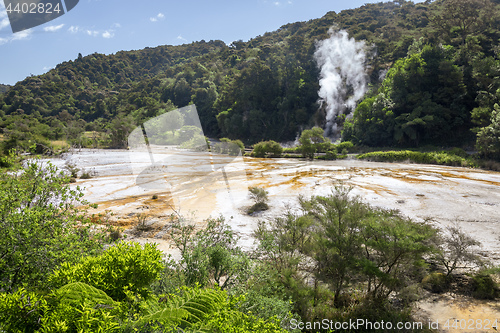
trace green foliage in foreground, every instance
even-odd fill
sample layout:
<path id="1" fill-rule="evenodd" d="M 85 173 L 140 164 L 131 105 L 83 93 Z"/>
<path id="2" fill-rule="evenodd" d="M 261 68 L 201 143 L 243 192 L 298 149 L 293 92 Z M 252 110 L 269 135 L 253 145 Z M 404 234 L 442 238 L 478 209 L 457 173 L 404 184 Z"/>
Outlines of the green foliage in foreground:
<path id="1" fill-rule="evenodd" d="M 198 285 L 205 286 L 210 285 L 211 281 L 223 289 L 228 288 L 237 282 L 241 275 L 245 274 L 249 267 L 249 260 L 247 256 L 237 244 L 238 238 L 235 233 L 228 224 L 226 224 L 222 216 L 217 219 L 209 219 L 205 228 L 195 232 L 194 225 L 182 218 L 173 225 L 171 236 L 176 247 L 180 250 L 181 256 L 181 260 L 177 264 L 171 263 L 170 267 L 175 278 L 179 281 L 181 285 L 187 285 L 191 286 Z"/>
<path id="2" fill-rule="evenodd" d="M 116 301 L 122 301 L 126 299 L 128 293 L 139 295 L 144 298 L 150 294 L 149 285 L 155 280 L 159 278 L 159 275 L 163 268 L 162 257 L 162 253 L 158 250 L 154 244 L 147 243 L 143 246 L 134 242 L 123 242 L 111 247 L 101 255 L 93 257 L 83 258 L 78 264 L 63 263 L 60 268 L 53 273 L 49 280 L 51 285 L 55 287 L 60 287 L 70 283 L 79 282 L 83 282 L 102 290 Z"/>
<path id="3" fill-rule="evenodd" d="M 102 237 L 95 231 L 91 237 L 90 227 L 83 216 L 81 211 L 77 211 L 74 204 L 82 202 L 83 195 L 78 187 L 74 190 L 70 189 L 67 177 L 52 165 L 43 163 L 35 160 L 26 162 L 24 167 L 14 173 L 1 173 L 0 178 L 0 290 L 7 291 L 14 291 L 23 285 L 31 287 L 45 284 L 48 276 L 57 266 L 63 263 L 70 264 L 82 255 L 97 254 L 102 247 Z"/>
<path id="4" fill-rule="evenodd" d="M 277 317 L 260 318 L 240 310 L 240 304 L 245 301 L 245 295 L 232 296 L 219 288 L 201 288 L 195 283 L 194 287 L 178 286 L 168 294 L 158 295 L 150 292 L 144 293 L 145 288 L 151 292 L 149 276 L 157 276 L 158 268 L 153 253 L 161 253 L 154 245 L 141 246 L 126 243 L 122 246 L 118 245 L 109 249 L 101 256 L 85 258 L 72 267 L 71 275 L 85 278 L 96 285 L 96 280 L 105 287 L 115 284 L 121 285 L 127 297 L 126 299 L 112 287 L 109 291 L 109 295 L 103 290 L 83 282 L 71 282 L 51 292 L 43 289 L 33 293 L 21 287 L 16 293 L 0 293 L 0 329 L 12 332 L 173 332 L 180 328 L 185 331 L 210 332 L 284 332 Z M 114 264 L 105 260 L 116 256 L 121 251 L 125 257 L 133 259 L 128 263 L 143 262 L 144 266 L 133 271 L 119 265 L 112 274 L 101 274 Z M 137 280 L 146 277 L 140 281 L 149 287 L 137 288 Z M 53 278 L 60 280 L 61 271 L 54 273 Z M 85 276 L 96 273 L 97 278 Z M 115 294 L 115 299 L 108 296 Z M 122 274 L 128 271 L 132 274 Z M 91 262 L 92 269 L 88 270 Z"/>
<path id="5" fill-rule="evenodd" d="M 373 152 L 358 155 L 357 159 L 363 159 L 380 162 L 401 162 L 410 161 L 415 163 L 444 165 L 470 167 L 477 167 L 476 163 L 472 158 L 468 158 L 457 155 L 457 153 L 445 151 L 437 152 L 421 152 L 405 150 L 403 151 L 395 151 Z"/>

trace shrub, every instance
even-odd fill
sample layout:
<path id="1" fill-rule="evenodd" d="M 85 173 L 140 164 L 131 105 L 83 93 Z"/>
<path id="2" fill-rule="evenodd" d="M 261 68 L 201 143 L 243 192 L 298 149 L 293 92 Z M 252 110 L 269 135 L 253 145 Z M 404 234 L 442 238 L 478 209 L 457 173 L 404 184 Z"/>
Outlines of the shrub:
<path id="1" fill-rule="evenodd" d="M 255 212 L 262 211 L 270 209 L 269 208 L 268 204 L 264 202 L 258 202 L 253 205 L 247 210 L 247 214 L 250 215 L 254 213 Z"/>
<path id="2" fill-rule="evenodd" d="M 82 179 L 91 179 L 92 177 L 89 172 L 85 171 L 84 171 L 80 177 Z"/>
<path id="3" fill-rule="evenodd" d="M 227 138 L 221 138 L 219 143 L 215 144 L 212 148 L 212 152 L 223 154 L 227 154 L 232 156 L 236 156 L 243 152 L 245 148 L 243 142 L 240 140 L 231 140 Z"/>
<path id="4" fill-rule="evenodd" d="M 329 160 L 333 160 L 337 159 L 337 151 L 335 150 L 330 150 L 326 152 L 325 159 Z"/>
<path id="5" fill-rule="evenodd" d="M 252 150 L 251 156 L 256 157 L 267 157 L 269 154 L 269 157 L 280 157 L 283 152 L 283 149 L 280 144 L 274 141 L 270 140 L 271 141 L 266 141 L 257 143 L 254 147 L 253 152 Z"/>
<path id="6" fill-rule="evenodd" d="M 434 293 L 440 293 L 446 290 L 447 284 L 446 275 L 442 273 L 437 272 L 433 272 L 425 277 L 422 281 L 422 285 L 425 289 L 429 290 Z"/>
<path id="7" fill-rule="evenodd" d="M 83 195 L 77 187 L 75 191 L 69 187 L 67 177 L 50 164 L 43 165 L 38 161 L 28 161 L 26 166 L 16 174 L 4 173 L 0 175 L 0 216 L 2 216 L 0 226 L 0 290 L 11 291 L 23 285 L 28 285 L 32 288 L 39 288 L 44 284 L 49 274 L 64 261 L 74 262 L 81 256 L 100 252 L 102 248 L 101 239 L 106 235 L 96 230 L 92 230 L 82 215 L 82 211 L 77 209 L 74 204 L 86 203 L 81 199 Z"/>
<path id="8" fill-rule="evenodd" d="M 473 283 L 473 297 L 481 299 L 495 299 L 497 296 L 499 291 L 497 286 L 495 282 L 489 274 L 482 272 L 480 272 L 472 277 Z"/>
<path id="9" fill-rule="evenodd" d="M 35 293 L 30 292 L 23 288 L 19 288 L 16 292 L 11 294 L 7 293 L 0 293 L 0 331 L 5 332 L 35 332 L 40 326 L 39 321 L 44 309 L 47 305 L 47 301 L 41 296 Z"/>
<path id="10" fill-rule="evenodd" d="M 404 151 L 395 151 L 373 152 L 362 154 L 358 156 L 358 159 L 365 159 L 380 162 L 401 162 L 410 161 L 416 163 L 434 164 L 456 166 L 465 166 L 474 167 L 478 165 L 470 158 L 464 158 L 444 151 L 440 152 L 429 152 L 425 153 L 406 150 Z"/>
<path id="11" fill-rule="evenodd" d="M 143 247 L 139 243 L 128 242 L 123 242 L 111 247 L 101 255 L 82 259 L 77 264 L 63 263 L 60 268 L 49 278 L 50 282 L 53 287 L 60 287 L 66 284 L 74 282 L 82 282 L 99 289 L 103 291 L 112 298 L 117 301 L 121 301 L 127 298 L 127 292 L 135 293 L 145 297 L 149 294 L 149 285 L 158 278 L 160 273 L 163 268 L 162 257 L 162 252 L 156 248 L 155 244 L 146 243 Z"/>
<path id="12" fill-rule="evenodd" d="M 12 160 L 7 156 L 0 156 L 0 168 L 10 168 L 13 164 Z"/>
<path id="13" fill-rule="evenodd" d="M 249 215 L 257 211 L 261 211 L 270 209 L 269 208 L 267 204 L 268 200 L 267 196 L 268 192 L 262 188 L 256 187 L 250 187 L 249 190 L 249 194 L 251 198 L 255 203 L 246 211 Z"/>
<path id="14" fill-rule="evenodd" d="M 351 151 L 351 150 L 354 146 L 354 144 L 350 141 L 345 141 L 336 145 L 336 150 L 342 152 L 345 150 L 347 152 Z"/>

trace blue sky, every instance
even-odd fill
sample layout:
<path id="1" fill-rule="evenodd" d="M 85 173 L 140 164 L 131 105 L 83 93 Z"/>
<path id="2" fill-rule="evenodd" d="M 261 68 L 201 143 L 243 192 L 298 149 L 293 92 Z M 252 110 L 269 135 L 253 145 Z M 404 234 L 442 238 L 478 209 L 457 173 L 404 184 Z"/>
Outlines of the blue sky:
<path id="1" fill-rule="evenodd" d="M 304 21 L 321 17 L 329 11 L 339 12 L 344 9 L 355 8 L 372 1 L 362 0 L 202 0 L 178 0 L 174 1 L 150 0 L 135 1 L 125 0 L 81 0 L 75 8 L 61 17 L 34 28 L 13 34 L 9 24 L 3 1 L 0 0 L 0 83 L 13 84 L 31 74 L 38 75 L 46 72 L 61 62 L 75 59 L 80 52 L 84 56 L 95 52 L 109 54 L 122 50 L 131 50 L 167 44 L 176 45 L 204 39 L 206 41 L 218 39 L 228 43 L 240 39 L 246 41 L 252 38 L 277 29 L 284 24 L 299 21 Z"/>

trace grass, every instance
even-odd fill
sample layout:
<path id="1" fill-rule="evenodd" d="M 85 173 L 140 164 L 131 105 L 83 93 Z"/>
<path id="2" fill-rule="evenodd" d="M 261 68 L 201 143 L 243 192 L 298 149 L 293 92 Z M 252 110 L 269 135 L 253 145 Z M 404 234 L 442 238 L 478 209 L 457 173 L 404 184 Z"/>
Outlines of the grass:
<path id="1" fill-rule="evenodd" d="M 52 140 L 51 142 L 50 140 L 50 145 L 53 151 L 56 155 L 66 152 L 71 148 L 71 145 L 65 140 Z"/>

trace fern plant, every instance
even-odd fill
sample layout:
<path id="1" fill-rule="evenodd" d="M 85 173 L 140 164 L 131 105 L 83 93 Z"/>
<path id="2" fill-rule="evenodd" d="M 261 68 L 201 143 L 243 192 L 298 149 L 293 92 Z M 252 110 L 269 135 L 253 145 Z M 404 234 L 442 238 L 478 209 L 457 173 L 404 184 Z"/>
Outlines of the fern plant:
<path id="1" fill-rule="evenodd" d="M 227 304 L 225 292 L 220 290 L 182 287 L 179 294 L 173 294 L 167 295 L 159 299 L 151 298 L 144 303 L 144 315 L 141 319 L 137 321 L 136 326 L 143 326 L 149 323 L 155 322 L 162 325 L 179 327 L 183 329 L 203 329 L 203 324 L 210 315 L 214 313 Z"/>
<path id="2" fill-rule="evenodd" d="M 116 302 L 103 291 L 87 284 L 80 282 L 74 282 L 66 285 L 56 290 L 50 295 L 49 305 L 45 314 L 41 320 L 41 328 L 37 332 L 41 333 L 56 332 L 113 332 L 119 330 L 119 324 L 116 318 L 116 314 L 119 303 Z"/>

